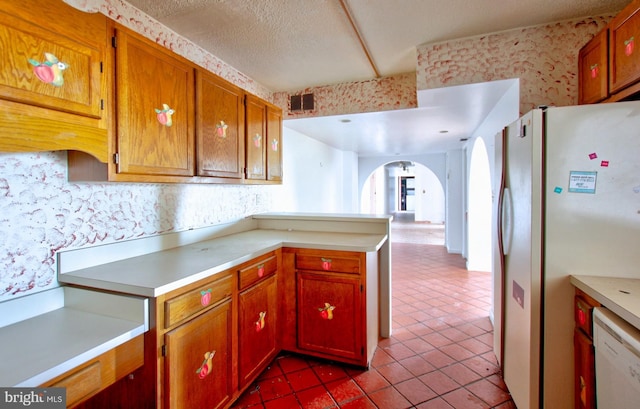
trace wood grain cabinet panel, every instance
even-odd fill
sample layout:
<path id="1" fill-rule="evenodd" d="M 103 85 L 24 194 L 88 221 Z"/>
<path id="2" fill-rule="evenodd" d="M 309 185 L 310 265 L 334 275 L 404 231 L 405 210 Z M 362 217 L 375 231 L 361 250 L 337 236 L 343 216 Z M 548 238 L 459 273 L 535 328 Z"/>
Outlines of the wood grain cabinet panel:
<path id="1" fill-rule="evenodd" d="M 266 180 L 266 152 L 265 148 L 266 138 L 266 120 L 267 116 L 265 102 L 254 96 L 248 95 L 246 101 L 246 179 L 255 180 Z"/>
<path id="2" fill-rule="evenodd" d="M 0 151 L 15 152 L 54 150 L 79 150 L 87 152 L 102 161 L 107 160 L 107 107 L 110 101 L 108 95 L 108 76 L 105 72 L 109 67 L 107 55 L 107 18 L 99 13 L 83 13 L 60 1 L 48 0 L 25 0 L 21 1 L 5 1 L 0 8 L 0 132 Z"/>
<path id="3" fill-rule="evenodd" d="M 282 181 L 283 172 L 282 171 L 282 110 L 274 106 L 267 106 L 267 144 L 266 149 L 267 171 L 267 180 L 272 181 Z"/>
<path id="4" fill-rule="evenodd" d="M 320 354 L 328 357 L 332 356 L 355 361 L 362 361 L 364 354 L 362 291 L 360 277 L 343 274 L 323 273 L 300 271 L 296 280 L 298 284 L 297 293 L 298 309 L 297 313 L 298 335 L 298 348 Z"/>
<path id="5" fill-rule="evenodd" d="M 245 131 L 244 102 L 245 93 L 239 88 L 218 77 L 199 69 L 196 73 L 196 103 L 197 175 L 206 176 L 243 179 Z"/>
<path id="6" fill-rule="evenodd" d="M 197 313 L 213 306 L 226 298 L 230 298 L 232 295 L 233 280 L 231 276 L 227 276 L 203 285 L 176 297 L 171 298 L 165 302 L 165 327 L 168 328 L 184 320 Z"/>
<path id="7" fill-rule="evenodd" d="M 579 55 L 579 104 L 588 104 L 600 102 L 608 97 L 608 30 L 604 29 L 580 50 Z"/>
<path id="8" fill-rule="evenodd" d="M 239 377 L 239 383 L 240 389 L 259 374 L 275 357 L 279 351 L 276 342 L 278 319 L 278 300 L 276 275 L 272 275 L 239 294 L 239 314 L 238 323 L 239 355 L 238 359 Z"/>
<path id="9" fill-rule="evenodd" d="M 232 302 L 229 300 L 169 332 L 165 336 L 166 343 L 165 376 L 166 407 L 174 409 L 189 408 L 222 408 L 229 402 L 233 393 L 231 380 L 233 363 L 232 356 Z"/>
<path id="10" fill-rule="evenodd" d="M 640 0 L 634 0 L 610 22 L 609 26 L 610 66 L 610 78 L 609 87 L 611 93 L 615 93 L 640 80 Z"/>
<path id="11" fill-rule="evenodd" d="M 115 31 L 115 52 L 117 111 L 116 146 L 118 157 L 118 173 L 146 175 L 191 176 L 195 174 L 195 146 L 194 105 L 195 101 L 194 68 L 189 62 L 170 52 L 166 49 L 122 27 L 117 27 Z"/>

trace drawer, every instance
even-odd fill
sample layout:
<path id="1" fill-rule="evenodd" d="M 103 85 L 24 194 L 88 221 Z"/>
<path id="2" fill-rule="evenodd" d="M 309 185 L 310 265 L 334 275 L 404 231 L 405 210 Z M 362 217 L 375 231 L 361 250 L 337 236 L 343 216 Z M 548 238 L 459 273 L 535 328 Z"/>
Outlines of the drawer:
<path id="1" fill-rule="evenodd" d="M 263 259 L 245 268 L 239 269 L 239 289 L 242 290 L 275 273 L 278 267 L 276 254 Z"/>
<path id="2" fill-rule="evenodd" d="M 296 254 L 296 268 L 302 270 L 327 271 L 360 274 L 360 259 L 357 257 L 342 256 L 337 254 L 332 254 L 328 253 L 324 255 L 316 255 Z"/>
<path id="3" fill-rule="evenodd" d="M 66 377 L 51 385 L 51 387 L 60 387 L 66 389 L 67 407 L 71 407 L 94 395 L 102 389 L 103 383 L 102 375 L 103 371 L 102 367 L 104 363 L 99 360 L 81 369 L 71 373 Z"/>
<path id="4" fill-rule="evenodd" d="M 217 280 L 201 286 L 186 293 L 170 299 L 165 302 L 165 327 L 170 327 L 182 321 L 195 314 L 216 304 L 222 300 L 232 295 L 233 277 L 229 275 Z"/>

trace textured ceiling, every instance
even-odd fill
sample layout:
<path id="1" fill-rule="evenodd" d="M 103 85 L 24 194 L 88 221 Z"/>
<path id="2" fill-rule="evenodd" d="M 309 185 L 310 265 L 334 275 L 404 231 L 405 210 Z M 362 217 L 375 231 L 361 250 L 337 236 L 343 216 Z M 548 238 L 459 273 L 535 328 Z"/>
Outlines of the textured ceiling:
<path id="1" fill-rule="evenodd" d="M 311 87 L 367 80 L 380 76 L 386 76 L 416 71 L 416 47 L 420 45 L 552 22 L 597 15 L 614 14 L 628 4 L 629 0 L 125 0 L 184 37 L 189 39 L 239 71 L 273 91 L 298 91 Z M 476 87 L 436 90 L 440 102 L 460 98 L 459 92 L 480 93 L 480 102 L 473 104 L 441 104 L 434 110 L 417 109 L 392 112 L 349 115 L 350 123 L 338 122 L 343 117 L 331 117 L 288 120 L 284 125 L 340 149 L 356 151 L 360 156 L 384 156 L 396 154 L 444 151 L 461 146 L 458 136 L 470 136 L 506 90 L 502 86 Z M 423 129 L 452 129 L 446 138 L 435 136 L 426 141 Z M 369 52 L 370 61 L 351 22 L 352 20 Z M 470 96 L 461 100 L 479 100 Z"/>
<path id="2" fill-rule="evenodd" d="M 210 52 L 214 55 L 273 91 L 294 91 L 308 87 L 371 79 L 376 76 L 339 0 L 127 0 L 133 5 Z M 416 70 L 415 50 L 418 45 L 556 21 L 615 12 L 623 8 L 630 0 L 343 0 L 361 34 L 382 77 Z"/>

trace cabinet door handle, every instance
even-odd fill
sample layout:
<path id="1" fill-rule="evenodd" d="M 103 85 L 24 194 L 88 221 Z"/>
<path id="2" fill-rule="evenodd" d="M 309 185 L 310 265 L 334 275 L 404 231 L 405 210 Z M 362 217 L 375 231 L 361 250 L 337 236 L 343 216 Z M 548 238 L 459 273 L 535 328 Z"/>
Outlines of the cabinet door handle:
<path id="1" fill-rule="evenodd" d="M 221 120 L 215 127 L 216 129 L 216 133 L 218 137 L 225 138 L 227 137 L 227 133 L 226 133 L 228 126 L 225 122 Z"/>
<path id="2" fill-rule="evenodd" d="M 257 274 L 259 278 L 262 278 L 264 275 L 265 270 L 264 265 L 265 264 L 259 264 L 257 268 Z"/>
<path id="3" fill-rule="evenodd" d="M 195 371 L 198 375 L 200 379 L 203 379 L 211 373 L 212 369 L 212 360 L 216 353 L 216 351 L 214 350 L 210 352 L 209 351 L 204 354 L 204 360 L 199 368 Z"/>
<path id="4" fill-rule="evenodd" d="M 253 138 L 254 147 L 257 148 L 261 148 L 262 136 L 258 133 L 256 133 Z"/>
<path id="5" fill-rule="evenodd" d="M 255 323 L 255 328 L 256 332 L 259 332 L 263 330 L 265 326 L 265 320 L 267 311 L 263 311 L 261 312 L 260 312 L 258 316 L 259 316 L 258 320 Z"/>
<path id="6" fill-rule="evenodd" d="M 322 264 L 322 269 L 325 270 L 330 270 L 331 268 L 332 259 L 328 258 L 321 258 Z"/>
<path id="7" fill-rule="evenodd" d="M 333 311 L 336 307 L 332 305 L 329 303 L 325 302 L 323 307 L 318 308 L 318 310 L 322 319 L 331 320 L 333 319 Z"/>
<path id="8" fill-rule="evenodd" d="M 630 57 L 634 50 L 634 38 L 633 36 L 628 39 L 624 41 L 625 50 L 625 55 Z"/>
<path id="9" fill-rule="evenodd" d="M 161 109 L 155 108 L 156 117 L 159 123 L 163 125 L 168 127 L 172 126 L 172 116 L 175 112 L 175 110 L 171 108 L 166 104 L 162 104 L 163 108 Z"/>

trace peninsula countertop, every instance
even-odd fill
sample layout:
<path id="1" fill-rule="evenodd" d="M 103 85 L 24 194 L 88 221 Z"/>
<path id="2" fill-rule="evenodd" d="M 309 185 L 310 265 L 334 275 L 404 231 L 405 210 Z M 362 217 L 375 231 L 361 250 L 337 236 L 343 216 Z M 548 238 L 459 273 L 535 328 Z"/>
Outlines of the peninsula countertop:
<path id="1" fill-rule="evenodd" d="M 120 292 L 147 297 L 155 297 L 208 277 L 266 253 L 282 247 L 306 248 L 363 252 L 374 252 L 379 250 L 388 237 L 383 234 L 277 230 L 254 229 L 174 248 L 64 273 L 57 276 L 60 283 L 75 284 L 103 290 Z"/>

